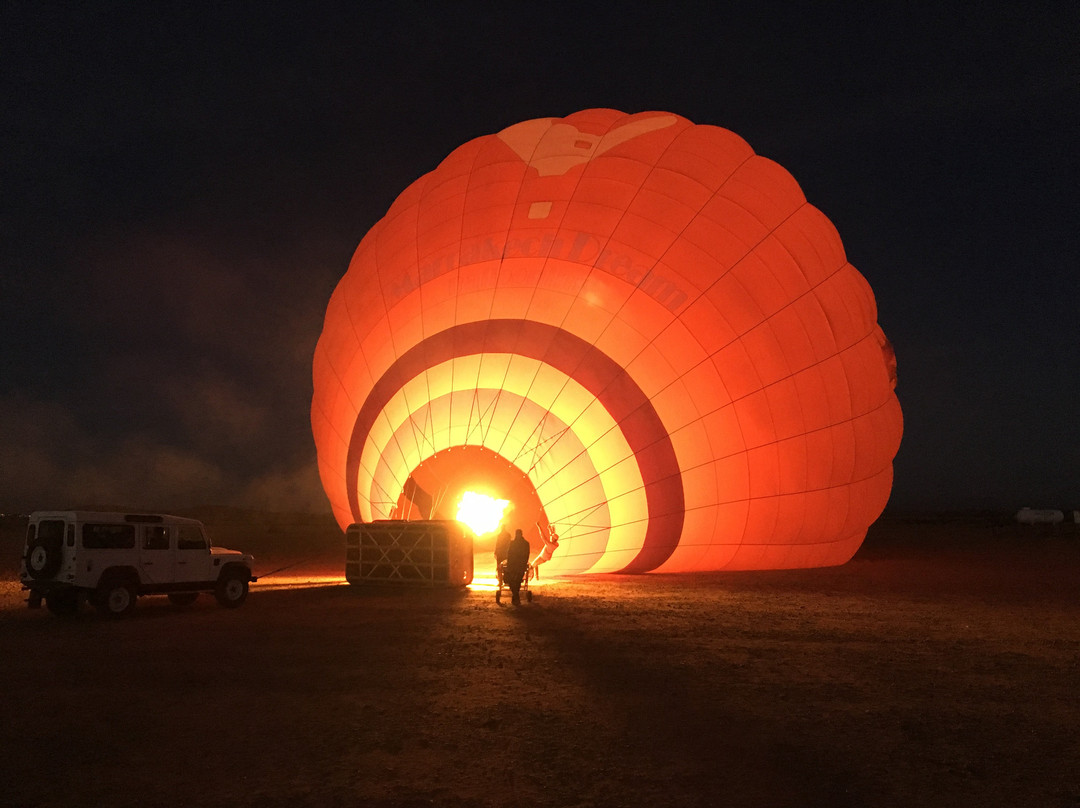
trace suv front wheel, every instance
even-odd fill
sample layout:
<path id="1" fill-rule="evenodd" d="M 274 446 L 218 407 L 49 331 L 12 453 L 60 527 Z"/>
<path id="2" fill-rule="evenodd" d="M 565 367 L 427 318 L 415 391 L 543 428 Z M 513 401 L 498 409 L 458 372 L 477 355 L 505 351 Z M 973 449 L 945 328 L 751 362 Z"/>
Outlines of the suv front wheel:
<path id="1" fill-rule="evenodd" d="M 215 597 L 222 606 L 229 608 L 237 608 L 245 602 L 248 592 L 248 574 L 234 569 L 228 569 L 223 571 L 216 586 Z"/>
<path id="2" fill-rule="evenodd" d="M 126 579 L 113 579 L 100 582 L 94 598 L 94 605 L 101 615 L 116 618 L 127 616 L 133 612 L 136 604 L 137 593 L 134 585 Z"/>

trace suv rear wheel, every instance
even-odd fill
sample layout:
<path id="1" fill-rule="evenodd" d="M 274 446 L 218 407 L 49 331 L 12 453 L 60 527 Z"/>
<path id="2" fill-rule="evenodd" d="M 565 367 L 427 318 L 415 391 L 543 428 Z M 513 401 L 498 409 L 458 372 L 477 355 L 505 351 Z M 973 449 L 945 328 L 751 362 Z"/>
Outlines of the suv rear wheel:
<path id="1" fill-rule="evenodd" d="M 215 596 L 219 604 L 228 608 L 236 608 L 243 604 L 248 594 L 248 574 L 234 569 L 227 569 L 221 574 L 216 587 Z"/>
<path id="2" fill-rule="evenodd" d="M 129 580 L 115 578 L 101 582 L 95 594 L 94 605 L 101 614 L 110 617 L 117 618 L 126 616 L 132 613 L 136 604 L 137 593 L 134 585 Z"/>

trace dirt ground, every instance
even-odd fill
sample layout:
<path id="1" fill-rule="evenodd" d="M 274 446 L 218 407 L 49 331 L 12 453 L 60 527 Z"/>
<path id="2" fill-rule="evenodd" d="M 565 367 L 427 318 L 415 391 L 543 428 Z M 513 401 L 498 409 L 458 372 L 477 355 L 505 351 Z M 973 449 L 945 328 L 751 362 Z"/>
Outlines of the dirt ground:
<path id="1" fill-rule="evenodd" d="M 883 519 L 851 563 L 823 570 L 541 580 L 531 604 L 497 606 L 491 591 L 367 590 L 334 583 L 282 587 L 283 579 L 260 581 L 241 610 L 224 610 L 206 596 L 186 610 L 146 597 L 130 620 L 107 621 L 87 610 L 70 620 L 27 609 L 13 575 L 19 552 L 18 525 L 6 533 L 0 590 L 0 674 L 5 718 L 0 736 L 0 805 L 9 806 L 619 806 L 1080 806 L 1080 536 L 1068 529 L 1023 532 L 990 519 Z M 250 549 L 276 564 L 318 549 L 291 572 L 341 574 L 337 528 L 301 518 L 242 546 L 242 517 L 220 513 L 211 524 L 219 543 Z"/>

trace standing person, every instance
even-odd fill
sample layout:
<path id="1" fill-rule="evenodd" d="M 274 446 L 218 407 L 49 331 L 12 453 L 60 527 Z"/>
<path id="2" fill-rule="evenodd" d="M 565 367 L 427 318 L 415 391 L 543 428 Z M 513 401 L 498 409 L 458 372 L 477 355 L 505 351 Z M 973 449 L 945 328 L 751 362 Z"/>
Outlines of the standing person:
<path id="1" fill-rule="evenodd" d="M 494 553 L 496 564 L 496 573 L 498 581 L 501 587 L 503 581 L 503 565 L 507 558 L 507 554 L 511 539 L 510 533 L 506 530 L 505 525 L 500 525 L 501 531 L 497 537 L 494 549 Z"/>
<path id="2" fill-rule="evenodd" d="M 520 602 L 519 592 L 522 581 L 527 571 L 529 563 L 530 545 L 524 537 L 521 529 L 517 529 L 507 551 L 506 568 L 506 582 L 512 593 L 512 603 L 516 605 Z"/>

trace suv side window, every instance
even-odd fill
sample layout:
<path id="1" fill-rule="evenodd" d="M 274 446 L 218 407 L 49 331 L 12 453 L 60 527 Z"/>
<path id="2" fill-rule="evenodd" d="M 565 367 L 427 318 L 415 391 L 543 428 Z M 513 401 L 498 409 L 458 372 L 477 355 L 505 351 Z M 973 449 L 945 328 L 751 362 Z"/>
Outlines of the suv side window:
<path id="1" fill-rule="evenodd" d="M 195 550 L 208 548 L 208 543 L 199 527 L 191 525 L 179 525 L 178 546 L 178 550 Z"/>
<path id="2" fill-rule="evenodd" d="M 103 524 L 84 524 L 82 530 L 82 546 L 87 549 L 130 549 L 135 547 L 135 530 L 133 525 Z"/>
<path id="3" fill-rule="evenodd" d="M 148 526 L 144 526 L 143 543 L 143 550 L 168 550 L 170 546 L 169 528 L 164 526 Z"/>

